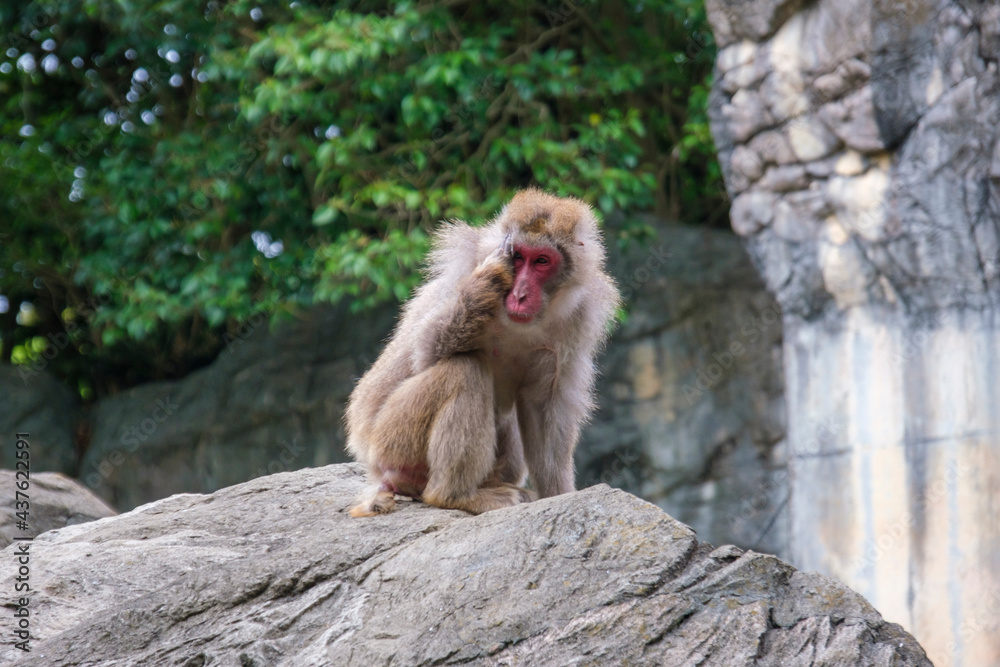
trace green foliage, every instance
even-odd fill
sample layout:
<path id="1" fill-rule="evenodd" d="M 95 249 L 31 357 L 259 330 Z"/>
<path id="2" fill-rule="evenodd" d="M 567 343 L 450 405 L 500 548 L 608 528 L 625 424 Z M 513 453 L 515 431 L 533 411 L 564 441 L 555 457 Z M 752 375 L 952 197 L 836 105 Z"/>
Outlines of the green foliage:
<path id="1" fill-rule="evenodd" d="M 593 203 L 602 213 L 652 211 L 678 219 L 704 220 L 723 204 L 706 115 L 708 78 L 714 54 L 700 0 L 633 3 L 529 1 L 509 3 L 413 2 L 117 2 L 110 0 L 47 0 L 0 6 L 0 291 L 10 308 L 0 315 L 1 358 L 54 371 L 101 395 L 147 379 L 180 376 L 217 355 L 224 335 L 254 316 L 286 313 L 309 303 L 349 300 L 355 310 L 405 298 L 415 283 L 430 231 L 440 219 L 485 220 L 517 189 L 531 184 Z"/>

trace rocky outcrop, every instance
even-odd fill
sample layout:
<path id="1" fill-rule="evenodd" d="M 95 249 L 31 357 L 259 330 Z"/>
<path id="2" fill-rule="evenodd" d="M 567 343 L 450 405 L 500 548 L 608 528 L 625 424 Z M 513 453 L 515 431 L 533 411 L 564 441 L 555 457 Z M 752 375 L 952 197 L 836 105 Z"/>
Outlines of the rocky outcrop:
<path id="1" fill-rule="evenodd" d="M 598 390 L 599 408 L 583 435 L 576 459 L 580 487 L 603 482 L 646 498 L 696 530 L 703 539 L 785 556 L 787 548 L 787 491 L 783 378 L 781 359 L 782 332 L 780 310 L 761 282 L 738 238 L 727 232 L 659 224 L 651 241 L 611 252 L 610 265 L 620 285 L 629 313 L 602 358 Z"/>
<path id="2" fill-rule="evenodd" d="M 699 543 L 692 531 L 650 504 L 605 486 L 477 516 L 405 502 L 394 514 L 367 520 L 351 520 L 346 513 L 364 480 L 358 465 L 342 465 L 264 477 L 205 496 L 179 494 L 120 516 L 47 533 L 33 541 L 30 610 L 31 654 L 22 654 L 5 641 L 0 658 L 23 665 L 374 665 L 378 664 L 581 665 L 636 664 L 930 666 L 920 646 L 898 626 L 885 622 L 863 598 L 825 576 L 798 572 L 775 557 Z M 13 580 L 15 544 L 0 558 L 0 579 Z M 11 612 L 0 619 L 5 637 L 13 636 Z"/>
<path id="3" fill-rule="evenodd" d="M 0 514 L 0 548 L 12 543 L 14 537 L 33 537 L 46 531 L 116 515 L 115 511 L 95 495 L 74 480 L 60 473 L 38 473 L 30 475 L 27 493 L 28 502 L 26 521 L 16 516 L 25 506 L 15 507 L 15 482 L 19 481 L 14 471 L 0 469 L 0 488 L 8 490 Z M 23 521 L 24 527 L 18 525 Z"/>
<path id="4" fill-rule="evenodd" d="M 75 428 L 78 412 L 75 398 L 67 388 L 40 368 L 0 364 L 0 432 L 7 438 L 14 438 L 17 433 L 28 433 L 32 447 L 31 461 L 33 470 L 61 472 L 72 475 L 77 473 L 78 459 L 74 439 Z M 14 469 L 16 449 L 12 442 L 7 446 L 0 447 L 0 468 Z"/>
<path id="5" fill-rule="evenodd" d="M 994 627 L 1000 602 L 1000 526 L 995 519 L 1000 483 L 1000 167 L 1000 10 L 995 3 L 952 0 L 774 2 L 714 0 L 706 3 L 719 46 L 710 115 L 732 206 L 732 222 L 783 310 L 790 480 L 790 558 L 797 566 L 834 575 L 865 594 L 889 617 L 913 631 L 939 666 L 1000 664 L 1000 641 Z"/>
<path id="6" fill-rule="evenodd" d="M 178 492 L 208 492 L 261 475 L 348 460 L 343 448 L 343 410 L 356 378 L 373 362 L 395 314 L 387 309 L 363 315 L 352 314 L 346 306 L 339 308 L 317 308 L 272 328 L 267 317 L 243 324 L 214 363 L 178 381 L 150 383 L 100 401 L 92 411 L 93 437 L 80 467 L 80 480 L 121 511 Z"/>
<path id="7" fill-rule="evenodd" d="M 995 5 L 944 0 L 816 2 L 790 16 L 774 9 L 770 0 L 710 4 L 710 18 L 720 45 L 711 113 L 722 166 L 732 196 L 732 227 L 748 239 L 751 251 L 786 314 L 811 320 L 856 305 L 880 305 L 918 315 L 950 307 L 980 310 L 1000 307 L 1000 196 L 1000 147 L 995 120 L 1000 116 L 1000 27 L 1000 12 Z M 767 24 L 752 34 L 732 32 L 748 12 Z M 787 10 L 803 3 L 779 3 Z"/>

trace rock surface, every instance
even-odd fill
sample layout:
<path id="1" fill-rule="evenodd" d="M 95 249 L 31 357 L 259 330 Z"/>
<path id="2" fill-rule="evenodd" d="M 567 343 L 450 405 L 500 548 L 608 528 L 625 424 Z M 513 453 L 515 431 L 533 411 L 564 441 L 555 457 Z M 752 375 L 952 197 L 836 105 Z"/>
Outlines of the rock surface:
<path id="1" fill-rule="evenodd" d="M 150 383 L 99 402 L 92 411 L 93 437 L 79 469 L 81 482 L 122 511 L 179 492 L 208 492 L 266 474 L 349 460 L 343 449 L 343 411 L 356 379 L 373 362 L 393 322 L 394 312 L 385 310 L 363 315 L 349 314 L 347 306 L 339 308 L 318 308 L 304 313 L 300 319 L 271 328 L 266 319 L 247 323 L 214 363 L 178 381 Z"/>
<path id="2" fill-rule="evenodd" d="M 79 415 L 74 397 L 67 388 L 41 369 L 0 364 L 0 431 L 4 438 L 14 438 L 16 433 L 28 433 L 32 444 L 32 470 L 60 472 L 75 475 L 79 466 L 74 440 L 75 421 Z M 0 468 L 13 469 L 15 464 L 15 449 L 11 440 L 9 444 L 0 448 Z"/>
<path id="3" fill-rule="evenodd" d="M 712 128 L 732 202 L 731 220 L 783 310 L 790 492 L 789 559 L 798 567 L 833 575 L 863 594 L 887 616 L 913 632 L 938 667 L 1000 665 L 1000 522 L 996 521 L 1000 485 L 1000 161 L 1000 8 L 997 3 L 958 0 L 820 0 L 808 3 L 767 0 L 713 0 L 705 4 L 720 47 L 710 105 Z"/>
<path id="4" fill-rule="evenodd" d="M 799 572 L 774 557 L 699 543 L 693 531 L 642 500 L 604 486 L 474 517 L 408 502 L 393 514 L 368 520 L 351 520 L 345 512 L 363 483 L 359 466 L 342 465 L 268 476 L 205 496 L 178 495 L 112 518 L 47 533 L 32 542 L 31 654 L 20 655 L 5 641 L 0 658 L 24 665 L 295 665 L 606 665 L 610 664 L 795 665 L 930 665 L 918 644 L 897 626 L 885 622 L 863 598 L 828 578 Z M 10 581 L 15 567 L 11 546 L 0 561 L 0 579 Z M 12 635 L 10 612 L 0 620 L 5 638 Z"/>
<path id="5" fill-rule="evenodd" d="M 604 482 L 651 501 L 713 543 L 727 543 L 784 557 L 787 552 L 787 491 L 781 314 L 776 302 L 764 287 L 740 242 L 732 233 L 695 228 L 657 226 L 657 237 L 624 253 L 611 252 L 610 263 L 629 309 L 629 319 L 618 329 L 601 360 L 598 390 L 599 409 L 584 432 L 576 458 L 578 487 Z"/>
<path id="6" fill-rule="evenodd" d="M 982 309 L 1000 307 L 1000 141 L 995 120 L 1000 116 L 1000 48 L 997 5 L 953 0 L 823 0 L 813 3 L 770 0 L 708 1 L 709 19 L 720 47 L 709 115 L 731 197 L 733 228 L 748 239 L 750 251 L 786 314 L 810 320 L 856 305 L 900 306 L 916 314 L 954 307 Z M 810 178 L 788 178 L 792 173 L 808 174 Z"/>
<path id="7" fill-rule="evenodd" d="M 18 519 L 16 514 L 19 510 L 15 506 L 15 471 L 0 470 L 0 487 L 6 491 L 0 516 L 0 548 L 9 545 L 14 537 L 33 537 L 50 530 L 112 516 L 117 513 L 99 498 L 76 481 L 60 473 L 37 473 L 30 476 L 28 493 L 28 530 L 22 530 L 17 527 Z"/>

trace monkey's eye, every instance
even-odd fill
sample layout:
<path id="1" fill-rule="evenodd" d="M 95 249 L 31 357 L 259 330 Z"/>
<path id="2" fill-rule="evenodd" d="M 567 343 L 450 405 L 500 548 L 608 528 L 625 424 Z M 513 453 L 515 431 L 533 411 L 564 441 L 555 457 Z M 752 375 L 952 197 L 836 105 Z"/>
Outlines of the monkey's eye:
<path id="1" fill-rule="evenodd" d="M 547 257 L 543 256 L 541 256 L 536 259 L 535 263 L 538 264 L 545 265 L 550 263 L 550 261 Z"/>
<path id="2" fill-rule="evenodd" d="M 521 253 L 519 252 L 515 252 L 512 257 L 515 262 L 522 261 L 523 261 L 523 257 Z"/>

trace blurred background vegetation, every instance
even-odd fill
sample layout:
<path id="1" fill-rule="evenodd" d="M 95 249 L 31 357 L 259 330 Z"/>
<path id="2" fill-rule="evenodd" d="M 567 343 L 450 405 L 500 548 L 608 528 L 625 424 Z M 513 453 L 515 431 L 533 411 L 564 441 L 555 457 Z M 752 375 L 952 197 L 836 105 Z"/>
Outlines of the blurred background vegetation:
<path id="1" fill-rule="evenodd" d="M 650 211 L 672 220 L 715 226 L 727 225 L 727 204 L 707 125 L 706 108 L 714 51 L 701 0 L 476 3 L 462 0 L 418 2 L 124 2 L 108 0 L 57 0 L 0 5 L 0 361 L 55 373 L 90 401 L 145 381 L 180 377 L 214 359 L 243 321 L 286 316 L 312 303 L 348 301 L 358 310 L 406 296 L 416 281 L 429 233 L 441 218 L 481 221 L 491 216 L 514 191 L 530 184 L 585 199 L 602 213 Z M 614 236 L 620 244 L 641 241 L 643 227 L 624 225 Z"/>

